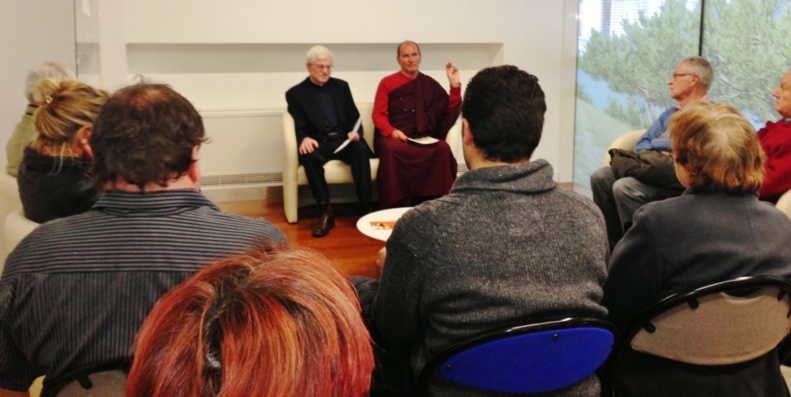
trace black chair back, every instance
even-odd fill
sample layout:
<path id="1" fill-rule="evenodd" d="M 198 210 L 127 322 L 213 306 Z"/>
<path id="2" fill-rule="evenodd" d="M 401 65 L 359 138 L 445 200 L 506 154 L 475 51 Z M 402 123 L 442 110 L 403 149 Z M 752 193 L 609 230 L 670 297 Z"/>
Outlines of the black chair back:
<path id="1" fill-rule="evenodd" d="M 51 380 L 45 379 L 40 397 L 86 397 L 90 396 L 113 397 L 122 397 L 126 379 L 131 366 L 131 359 L 120 359 L 96 364 L 79 368 L 66 373 L 61 376 Z"/>

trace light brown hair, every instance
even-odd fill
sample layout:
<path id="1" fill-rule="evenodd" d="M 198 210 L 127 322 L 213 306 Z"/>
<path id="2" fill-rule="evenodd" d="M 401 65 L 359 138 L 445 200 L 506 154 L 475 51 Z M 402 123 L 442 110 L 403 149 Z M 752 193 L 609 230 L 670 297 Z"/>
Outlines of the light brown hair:
<path id="1" fill-rule="evenodd" d="M 689 174 L 690 188 L 700 191 L 722 191 L 734 193 L 745 193 L 758 191 L 763 181 L 764 173 L 764 155 L 753 127 L 737 109 L 729 105 L 697 102 L 687 105 L 670 119 L 669 128 L 675 162 L 686 169 Z"/>

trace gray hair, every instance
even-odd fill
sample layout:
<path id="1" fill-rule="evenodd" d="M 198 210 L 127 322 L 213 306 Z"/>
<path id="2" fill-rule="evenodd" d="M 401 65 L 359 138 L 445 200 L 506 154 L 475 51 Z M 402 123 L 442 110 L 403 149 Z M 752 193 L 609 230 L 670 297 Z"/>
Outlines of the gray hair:
<path id="1" fill-rule="evenodd" d="M 29 70 L 26 77 L 25 93 L 26 97 L 30 103 L 34 103 L 34 95 L 37 86 L 40 81 L 46 79 L 50 79 L 57 83 L 63 80 L 76 80 L 75 74 L 70 70 L 58 63 L 54 62 L 46 62 Z"/>
<path id="2" fill-rule="evenodd" d="M 694 75 L 698 77 L 706 90 L 708 90 L 712 82 L 713 78 L 713 70 L 711 65 L 709 61 L 702 57 L 697 56 L 693 56 L 682 59 L 681 63 L 689 65 L 692 70 Z"/>
<path id="3" fill-rule="evenodd" d="M 328 59 L 333 60 L 334 56 L 330 50 L 325 47 L 320 45 L 316 45 L 309 50 L 306 55 L 306 60 L 308 64 L 313 64 L 320 60 Z"/>

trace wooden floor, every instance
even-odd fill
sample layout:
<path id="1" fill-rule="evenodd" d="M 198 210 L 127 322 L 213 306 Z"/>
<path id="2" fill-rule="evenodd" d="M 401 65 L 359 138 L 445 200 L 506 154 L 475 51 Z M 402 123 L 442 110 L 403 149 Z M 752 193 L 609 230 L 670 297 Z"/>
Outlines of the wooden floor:
<path id="1" fill-rule="evenodd" d="M 378 251 L 384 246 L 383 242 L 369 238 L 358 231 L 355 226 L 361 214 L 355 213 L 356 207 L 352 204 L 333 204 L 336 216 L 336 227 L 332 229 L 329 235 L 322 238 L 312 238 L 311 233 L 311 226 L 316 220 L 318 216 L 318 206 L 311 206 L 300 208 L 299 213 L 299 223 L 289 224 L 286 220 L 282 203 L 262 200 L 253 201 L 223 202 L 217 203 L 223 211 L 252 217 L 263 217 L 272 223 L 284 232 L 291 246 L 296 247 L 306 247 L 319 251 L 329 258 L 337 267 L 340 271 L 347 275 L 361 275 L 373 277 L 379 277 L 379 270 L 375 263 Z M 559 183 L 560 187 L 576 190 L 575 186 L 571 183 Z"/>
<path id="2" fill-rule="evenodd" d="M 299 209 L 299 223 L 289 224 L 286 220 L 282 203 L 257 200 L 255 201 L 225 202 L 217 203 L 224 212 L 233 213 L 253 217 L 261 217 L 266 219 L 283 231 L 292 247 L 306 247 L 321 252 L 331 260 L 341 272 L 347 275 L 361 275 L 373 277 L 378 277 L 379 271 L 375 263 L 378 251 L 384 246 L 383 242 L 368 237 L 359 232 L 356 227 L 356 223 L 360 216 L 356 211 L 355 205 L 347 204 L 333 205 L 336 216 L 336 225 L 327 236 L 320 238 L 311 237 L 311 226 L 318 217 L 318 207 L 307 207 Z"/>

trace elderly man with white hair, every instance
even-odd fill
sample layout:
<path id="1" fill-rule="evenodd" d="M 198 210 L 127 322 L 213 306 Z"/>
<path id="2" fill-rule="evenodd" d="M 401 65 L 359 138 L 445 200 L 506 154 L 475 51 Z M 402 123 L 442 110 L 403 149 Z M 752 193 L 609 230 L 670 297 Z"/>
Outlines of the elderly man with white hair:
<path id="1" fill-rule="evenodd" d="M 300 162 L 304 167 L 307 179 L 315 200 L 320 205 L 321 215 L 312 228 L 312 236 L 317 237 L 326 236 L 335 225 L 334 214 L 330 203 L 329 190 L 324 174 L 323 166 L 328 160 L 339 159 L 350 164 L 356 188 L 357 198 L 365 211 L 372 209 L 372 197 L 370 161 L 371 152 L 363 137 L 362 127 L 358 130 L 354 130 L 360 115 L 355 105 L 348 83 L 342 80 L 330 77 L 334 59 L 332 52 L 322 46 L 314 46 L 308 51 L 306 66 L 309 76 L 303 81 L 286 92 L 288 111 L 294 119 Z M 348 145 L 338 150 L 348 138 Z"/>

